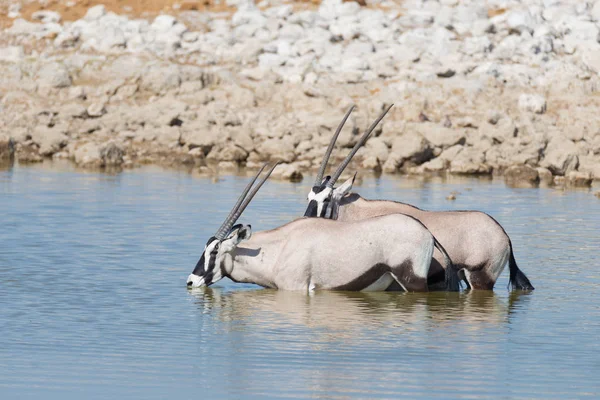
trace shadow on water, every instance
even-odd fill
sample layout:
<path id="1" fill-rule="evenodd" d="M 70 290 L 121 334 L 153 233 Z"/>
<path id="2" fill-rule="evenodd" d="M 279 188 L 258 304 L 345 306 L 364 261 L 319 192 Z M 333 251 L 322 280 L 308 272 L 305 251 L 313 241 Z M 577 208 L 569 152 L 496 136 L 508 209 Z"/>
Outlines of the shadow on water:
<path id="1" fill-rule="evenodd" d="M 308 295 L 304 293 L 263 289 L 255 290 L 225 291 L 219 288 L 200 288 L 189 291 L 201 313 L 209 314 L 223 321 L 236 321 L 236 327 L 239 323 L 252 325 L 257 321 L 268 321 L 274 327 L 291 324 L 311 328 L 323 328 L 334 331 L 359 331 L 365 328 L 384 325 L 391 326 L 427 321 L 426 323 L 437 326 L 458 322 L 469 324 L 475 329 L 478 324 L 504 325 L 510 322 L 511 314 L 518 310 L 522 311 L 527 308 L 528 300 L 531 293 L 514 292 L 506 299 L 501 298 L 491 291 L 467 291 L 460 293 L 433 292 L 427 293 L 345 292 L 321 291 Z"/>

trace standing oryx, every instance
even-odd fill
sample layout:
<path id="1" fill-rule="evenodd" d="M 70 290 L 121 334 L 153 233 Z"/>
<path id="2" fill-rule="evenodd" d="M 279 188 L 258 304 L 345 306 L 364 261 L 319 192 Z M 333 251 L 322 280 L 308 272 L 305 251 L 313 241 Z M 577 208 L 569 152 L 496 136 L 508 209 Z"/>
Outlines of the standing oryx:
<path id="1" fill-rule="evenodd" d="M 516 264 L 510 239 L 500 224 L 490 216 L 482 212 L 472 211 L 444 211 L 436 212 L 422 210 L 410 205 L 393 201 L 377 200 L 373 201 L 364 199 L 356 193 L 350 193 L 354 178 L 349 179 L 339 187 L 334 189 L 335 183 L 361 145 L 365 143 L 372 130 L 368 130 L 346 158 L 340 164 L 332 177 L 326 177 L 323 181 L 323 175 L 334 144 L 341 129 L 353 108 L 350 108 L 334 135 L 325 155 L 315 181 L 314 186 L 308 196 L 309 202 L 304 216 L 311 217 L 320 217 L 345 221 L 357 221 L 378 216 L 399 213 L 408 215 L 420 220 L 446 248 L 461 277 L 473 289 L 491 290 L 508 261 L 510 273 L 510 285 L 514 288 L 524 290 L 534 290 L 529 280 Z M 429 272 L 429 280 L 432 285 L 440 282 L 444 274 L 440 261 L 440 255 L 436 253 Z"/>
<path id="2" fill-rule="evenodd" d="M 386 289 L 395 281 L 407 291 L 428 291 L 427 278 L 435 243 L 433 236 L 418 220 L 401 214 L 388 215 L 360 221 L 344 223 L 324 219 L 302 218 L 275 229 L 252 234 L 250 225 L 233 225 L 273 170 L 275 165 L 248 195 L 250 189 L 266 165 L 265 165 L 248 185 L 216 234 L 208 240 L 203 253 L 187 283 L 189 287 L 208 286 L 226 276 L 236 282 L 254 283 L 264 287 L 306 291 L 322 289 L 360 291 L 381 291 Z M 454 281 L 458 287 L 458 277 L 453 268 L 448 268 L 454 271 Z"/>

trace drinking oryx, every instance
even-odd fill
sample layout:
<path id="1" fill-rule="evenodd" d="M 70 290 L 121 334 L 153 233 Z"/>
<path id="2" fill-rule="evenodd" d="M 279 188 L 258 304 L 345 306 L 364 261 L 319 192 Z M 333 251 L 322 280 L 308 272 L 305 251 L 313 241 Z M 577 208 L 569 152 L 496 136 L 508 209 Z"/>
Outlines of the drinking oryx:
<path id="1" fill-rule="evenodd" d="M 321 217 L 343 221 L 358 221 L 368 218 L 395 213 L 402 213 L 420 220 L 446 248 L 455 267 L 459 269 L 459 276 L 473 289 L 491 290 L 508 261 L 510 274 L 509 283 L 513 289 L 530 290 L 534 289 L 529 280 L 516 264 L 510 239 L 500 224 L 488 214 L 476 211 L 426 211 L 410 205 L 398 202 L 381 200 L 368 200 L 355 193 L 350 193 L 354 178 L 349 179 L 339 187 L 334 189 L 334 185 L 361 145 L 365 143 L 371 131 L 367 131 L 348 155 L 338 167 L 332 177 L 322 178 L 337 137 L 352 108 L 350 108 L 335 133 L 325 154 L 313 187 L 308 195 L 308 205 L 305 213 L 306 217 Z M 436 252 L 429 273 L 429 282 L 432 286 L 441 281 L 444 275 L 440 254 Z"/>
<path id="2" fill-rule="evenodd" d="M 248 193 L 266 164 L 247 186 L 228 216 L 214 236 L 209 239 L 201 256 L 187 282 L 188 287 L 208 286 L 227 276 L 235 282 L 255 283 L 263 287 L 307 291 L 322 289 L 360 291 L 381 291 L 386 289 L 395 281 L 407 291 L 428 291 L 427 276 L 435 241 L 430 232 L 420 222 L 401 213 L 346 223 L 317 218 L 301 218 L 275 229 L 252 234 L 250 225 L 234 224 L 276 166 L 273 166 L 264 178 Z M 458 277 L 455 272 L 454 280 L 458 287 Z"/>

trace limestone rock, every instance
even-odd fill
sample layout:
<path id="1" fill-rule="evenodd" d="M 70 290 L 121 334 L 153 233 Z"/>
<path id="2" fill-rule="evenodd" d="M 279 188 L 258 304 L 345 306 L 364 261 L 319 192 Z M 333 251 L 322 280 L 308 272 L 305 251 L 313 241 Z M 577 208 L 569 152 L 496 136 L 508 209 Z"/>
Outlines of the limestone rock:
<path id="1" fill-rule="evenodd" d="M 551 171 L 546 168 L 540 167 L 539 167 L 535 169 L 537 170 L 540 183 L 543 183 L 547 185 L 552 183 L 553 179 L 553 177 Z"/>
<path id="2" fill-rule="evenodd" d="M 84 17 L 85 20 L 90 21 L 95 21 L 106 15 L 106 10 L 104 5 L 97 5 L 88 9 L 87 13 Z"/>
<path id="3" fill-rule="evenodd" d="M 450 160 L 450 172 L 454 174 L 489 174 L 492 172 L 492 168 L 485 163 L 485 155 L 478 149 L 471 147 L 463 147 L 454 158 Z"/>
<path id="4" fill-rule="evenodd" d="M 78 165 L 83 166 L 100 166 L 102 162 L 102 158 L 99 146 L 94 143 L 89 142 L 82 145 L 76 148 L 73 154 L 74 156 L 74 160 Z"/>
<path id="5" fill-rule="evenodd" d="M 294 151 L 294 147 L 293 142 L 289 139 L 268 139 L 258 145 L 257 148 L 258 153 L 266 160 L 280 160 L 287 163 L 290 163 L 295 160 L 296 156 Z"/>
<path id="6" fill-rule="evenodd" d="M 504 172 L 505 181 L 512 186 L 533 186 L 537 184 L 540 180 L 540 176 L 538 170 L 529 166 L 525 165 L 515 165 L 506 169 Z"/>
<path id="7" fill-rule="evenodd" d="M 519 108 L 524 111 L 533 112 L 537 114 L 542 114 L 546 112 L 546 100 L 543 96 L 532 94 L 521 94 L 519 98 Z"/>
<path id="8" fill-rule="evenodd" d="M 68 138 L 58 127 L 54 128 L 50 128 L 42 126 L 37 126 L 32 133 L 32 140 L 39 144 L 39 154 L 43 156 L 50 156 L 58 151 L 67 144 Z"/>
<path id="9" fill-rule="evenodd" d="M 157 94 L 161 94 L 171 90 L 177 89 L 181 83 L 180 69 L 175 65 L 168 65 L 166 66 L 152 66 L 142 75 L 141 84 L 141 88 L 145 89 Z"/>
<path id="10" fill-rule="evenodd" d="M 17 63 L 23 60 L 24 56 L 24 51 L 22 46 L 9 46 L 7 47 L 0 48 L 0 62 L 6 62 Z"/>
<path id="11" fill-rule="evenodd" d="M 590 173 L 593 179 L 600 180 L 600 157 L 597 155 L 587 155 L 585 156 L 580 156 L 579 158 L 580 164 L 578 168 L 580 172 Z"/>
<path id="12" fill-rule="evenodd" d="M 30 16 L 34 20 L 40 21 L 43 23 L 59 23 L 61 20 L 61 16 L 58 12 L 47 10 L 40 10 L 35 12 Z"/>
<path id="13" fill-rule="evenodd" d="M 7 136 L 0 134 L 0 161 L 8 161 L 14 159 L 14 143 L 13 139 Z"/>
<path id="14" fill-rule="evenodd" d="M 383 139 L 378 137 L 374 137 L 369 139 L 364 147 L 364 151 L 362 154 L 363 158 L 372 157 L 377 159 L 382 162 L 386 161 L 388 157 L 389 150 Z"/>
<path id="15" fill-rule="evenodd" d="M 91 104 L 89 106 L 86 111 L 87 111 L 87 115 L 90 117 L 99 117 L 105 114 L 106 112 L 105 104 L 103 101 L 99 101 Z"/>
<path id="16" fill-rule="evenodd" d="M 378 172 L 380 172 L 382 169 L 380 161 L 377 157 L 373 156 L 369 156 L 365 158 L 364 158 L 362 162 L 361 161 L 361 166 L 363 169 L 372 170 Z"/>
<path id="17" fill-rule="evenodd" d="M 303 175 L 299 166 L 297 163 L 285 163 L 277 166 L 273 172 L 271 176 L 272 178 L 292 181 L 293 182 L 298 182 L 303 179 Z"/>
<path id="18" fill-rule="evenodd" d="M 204 154 L 208 154 L 214 145 L 227 141 L 228 136 L 222 130 L 217 127 L 208 125 L 203 121 L 200 121 L 193 124 L 187 124 L 181 127 L 181 140 L 182 144 L 187 145 L 189 149 L 199 147 L 203 149 Z"/>
<path id="19" fill-rule="evenodd" d="M 574 186 L 591 186 L 593 180 L 592 176 L 590 172 L 574 171 L 570 171 L 566 176 L 567 181 L 569 185 Z"/>
<path id="20" fill-rule="evenodd" d="M 45 87 L 58 88 L 62 88 L 71 86 L 72 82 L 71 77 L 68 70 L 64 64 L 57 62 L 54 62 L 43 65 L 38 72 L 38 81 L 41 87 Z"/>
<path id="21" fill-rule="evenodd" d="M 99 151 L 102 166 L 118 166 L 123 164 L 123 157 L 125 153 L 122 147 L 115 142 L 111 141 L 102 146 Z"/>
<path id="22" fill-rule="evenodd" d="M 386 173 L 394 172 L 403 166 L 406 162 L 418 165 L 430 160 L 433 156 L 433 150 L 428 141 L 418 134 L 404 134 L 394 139 L 390 153 L 384 164 L 383 169 Z"/>
<path id="23" fill-rule="evenodd" d="M 547 168 L 555 175 L 562 176 L 569 172 L 577 169 L 579 165 L 579 159 L 576 145 L 570 140 L 557 136 L 550 141 L 545 151 L 544 157 L 540 163 L 540 166 Z"/>
<path id="24" fill-rule="evenodd" d="M 420 124 L 416 124 L 412 127 L 434 147 L 438 147 L 444 149 L 460 143 L 464 143 L 466 139 L 464 130 L 447 128 L 430 122 L 425 122 Z"/>

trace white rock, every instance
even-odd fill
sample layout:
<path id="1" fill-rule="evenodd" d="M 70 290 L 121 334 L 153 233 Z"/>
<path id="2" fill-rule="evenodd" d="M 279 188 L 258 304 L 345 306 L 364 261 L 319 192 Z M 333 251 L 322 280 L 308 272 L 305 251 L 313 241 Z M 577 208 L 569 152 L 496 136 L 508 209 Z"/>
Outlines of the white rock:
<path id="1" fill-rule="evenodd" d="M 49 156 L 60 150 L 67 142 L 68 138 L 58 127 L 50 128 L 43 126 L 37 126 L 32 133 L 32 140 L 40 145 L 39 153 L 43 156 Z"/>
<path id="2" fill-rule="evenodd" d="M 269 8 L 265 11 L 265 15 L 269 17 L 272 17 L 280 19 L 284 19 L 288 17 L 293 14 L 293 7 L 290 3 L 286 5 L 278 6 Z"/>
<path id="3" fill-rule="evenodd" d="M 270 69 L 281 66 L 285 63 L 285 58 L 277 54 L 264 53 L 259 56 L 259 65 L 261 68 Z"/>
<path id="4" fill-rule="evenodd" d="M 8 8 L 8 12 L 7 16 L 12 19 L 16 18 L 20 16 L 21 6 L 21 4 L 17 3 L 11 3 Z"/>
<path id="5" fill-rule="evenodd" d="M 79 38 L 78 32 L 68 32 L 62 31 L 64 32 L 59 33 L 54 42 L 54 46 L 62 48 L 67 48 L 75 46 Z"/>
<path id="6" fill-rule="evenodd" d="M 435 147 L 439 147 L 444 149 L 465 141 L 465 135 L 464 130 L 447 128 L 430 122 L 423 123 L 412 125 L 416 132 L 420 133 L 430 143 Z"/>
<path id="7" fill-rule="evenodd" d="M 63 63 L 54 62 L 43 65 L 38 72 L 38 82 L 40 86 L 45 87 L 62 88 L 71 86 L 72 81 L 68 70 Z"/>
<path id="8" fill-rule="evenodd" d="M 24 57 L 24 51 L 22 46 L 10 46 L 8 47 L 0 48 L 0 61 L 16 63 L 21 61 Z"/>
<path id="9" fill-rule="evenodd" d="M 358 19 L 354 16 L 351 16 L 340 18 L 333 22 L 329 25 L 329 29 L 332 35 L 341 37 L 345 40 L 351 40 L 356 36 L 360 34 L 360 25 Z"/>
<path id="10" fill-rule="evenodd" d="M 241 70 L 240 75 L 241 75 L 249 79 L 256 81 L 260 81 L 264 78 L 266 74 L 265 69 L 258 67 L 254 67 L 256 68 L 248 68 Z"/>
<path id="11" fill-rule="evenodd" d="M 90 142 L 78 147 L 74 152 L 74 158 L 75 162 L 79 165 L 92 165 L 94 164 L 99 165 L 102 160 L 99 147 L 95 144 Z"/>
<path id="12" fill-rule="evenodd" d="M 533 112 L 539 114 L 545 113 L 546 109 L 546 100 L 543 96 L 534 94 L 521 94 L 519 98 L 519 102 L 518 104 L 520 109 L 524 111 Z"/>
<path id="13" fill-rule="evenodd" d="M 104 5 L 96 5 L 96 6 L 89 8 L 84 18 L 87 21 L 96 21 L 102 17 L 106 15 L 106 10 Z"/>
<path id="14" fill-rule="evenodd" d="M 591 51 L 587 51 L 583 53 L 582 58 L 583 63 L 591 70 L 595 72 L 596 74 L 600 74 L 600 50 L 593 50 Z"/>
<path id="15" fill-rule="evenodd" d="M 576 145 L 571 141 L 560 136 L 556 136 L 550 140 L 544 152 L 544 157 L 540 164 L 540 166 L 547 168 L 555 175 L 564 175 L 569 172 L 577 169 L 579 162 Z"/>
<path id="16" fill-rule="evenodd" d="M 59 23 L 61 20 L 61 16 L 58 12 L 47 10 L 41 10 L 33 13 L 31 17 L 34 20 L 40 21 L 43 23 Z"/>
<path id="17" fill-rule="evenodd" d="M 141 87 L 145 89 L 153 91 L 155 93 L 160 94 L 178 88 L 181 83 L 181 72 L 175 63 L 170 65 L 165 65 L 151 66 L 142 76 Z"/>
<path id="18" fill-rule="evenodd" d="M 20 18 L 19 18 L 14 21 L 12 26 L 6 30 L 9 34 L 18 35 L 31 35 L 42 36 L 44 32 L 44 28 L 42 24 L 33 23 Z"/>
<path id="19" fill-rule="evenodd" d="M 449 7 L 456 6 L 458 4 L 458 0 L 440 0 L 440 4 L 447 6 L 451 6 Z"/>
<path id="20" fill-rule="evenodd" d="M 599 22 L 600 20 L 600 0 L 597 0 L 594 4 L 590 12 L 591 19 L 597 22 Z"/>
<path id="21" fill-rule="evenodd" d="M 176 18 L 172 16 L 163 14 L 156 17 L 151 25 L 151 28 L 159 32 L 166 32 L 170 30 L 177 22 Z"/>
<path id="22" fill-rule="evenodd" d="M 535 22 L 532 16 L 529 11 L 523 10 L 514 10 L 509 12 L 506 19 L 507 24 L 509 28 L 518 32 L 521 33 L 525 31 L 532 33 L 533 31 L 533 27 Z"/>
<path id="23" fill-rule="evenodd" d="M 99 117 L 105 114 L 106 112 L 105 103 L 102 101 L 98 101 L 100 102 L 95 102 L 91 104 L 90 105 L 87 109 L 87 115 L 91 117 Z"/>
<path id="24" fill-rule="evenodd" d="M 487 36 L 481 36 L 479 37 L 469 37 L 464 40 L 462 48 L 462 51 L 466 54 L 471 56 L 476 54 L 489 53 L 492 49 L 493 46 L 492 43 Z"/>

